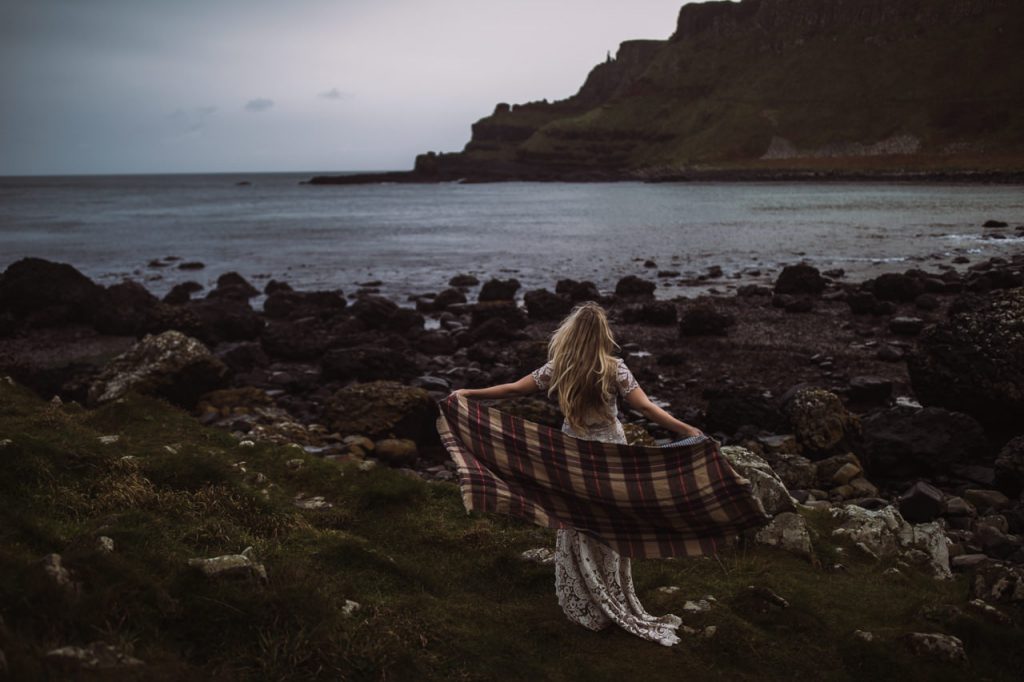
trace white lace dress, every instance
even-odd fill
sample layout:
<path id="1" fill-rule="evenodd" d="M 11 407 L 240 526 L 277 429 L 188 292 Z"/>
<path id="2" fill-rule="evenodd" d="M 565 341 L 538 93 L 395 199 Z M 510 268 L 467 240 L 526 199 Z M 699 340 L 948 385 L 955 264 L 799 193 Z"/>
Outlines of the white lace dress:
<path id="1" fill-rule="evenodd" d="M 600 630 L 614 623 L 632 634 L 670 647 L 679 641 L 676 631 L 682 620 L 673 614 L 656 617 L 644 610 L 635 592 L 631 572 L 631 561 L 604 544 L 574 529 L 558 529 L 556 533 L 555 566 L 555 588 L 559 604 L 570 620 L 591 630 Z M 567 434 L 581 439 L 620 443 L 626 442 L 622 424 L 618 419 L 615 396 L 607 396 L 608 419 L 590 426 L 582 432 L 575 432 L 566 421 L 561 429 Z M 623 361 L 619 358 L 616 383 L 619 394 L 624 396 L 637 387 L 637 382 Z M 552 367 L 550 362 L 531 373 L 541 390 L 548 390 Z"/>

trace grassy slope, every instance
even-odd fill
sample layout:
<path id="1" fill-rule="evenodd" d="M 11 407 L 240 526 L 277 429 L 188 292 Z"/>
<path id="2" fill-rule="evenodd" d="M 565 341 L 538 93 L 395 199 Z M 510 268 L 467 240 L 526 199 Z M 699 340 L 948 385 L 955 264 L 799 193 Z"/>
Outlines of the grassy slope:
<path id="1" fill-rule="evenodd" d="M 913 659 L 891 637 L 908 630 L 945 631 L 963 637 L 976 679 L 1013 679 L 1024 663 L 1024 634 L 964 616 L 939 624 L 921 619 L 925 605 L 966 603 L 968 591 L 965 578 L 941 583 L 920 575 L 894 580 L 880 576 L 885 565 L 861 562 L 850 551 L 847 571 L 830 572 L 781 552 L 761 547 L 734 550 L 715 559 L 635 561 L 636 590 L 651 612 L 679 611 L 684 600 L 711 593 L 720 601 L 709 614 L 683 617 L 689 625 L 718 625 L 714 639 L 690 638 L 670 650 L 613 629 L 594 634 L 566 621 L 553 597 L 553 569 L 519 561 L 519 551 L 553 543 L 553 532 L 504 518 L 467 516 L 454 484 L 420 482 L 390 470 L 343 469 L 288 447 L 264 445 L 242 450 L 229 434 L 202 427 L 188 415 L 160 401 L 134 395 L 91 412 L 72 404 L 53 408 L 22 389 L 0 382 L 0 437 L 14 441 L 0 450 L 0 614 L 0 644 L 15 679 L 59 678 L 42 660 L 48 648 L 100 640 L 130 646 L 147 664 L 137 679 L 509 679 L 513 680 L 714 679 L 963 679 L 963 670 Z M 187 558 L 238 552 L 250 544 L 268 569 L 268 584 L 206 581 L 186 566 Z M 40 578 L 32 563 L 55 550 L 84 585 L 79 599 L 69 598 Z M 791 609 L 766 613 L 739 593 L 749 584 L 770 586 L 792 603 Z M 240 460 L 278 485 L 265 500 L 230 463 Z M 326 496 L 336 506 L 324 511 L 298 510 L 289 501 L 299 491 Z M 114 538 L 116 551 L 106 556 L 91 549 L 101 533 Z M 827 565 L 837 557 L 837 547 L 818 539 L 817 550 Z M 873 631 L 883 640 L 866 644 L 850 636 L 855 628 Z M 364 605 L 352 618 L 341 615 L 345 598 Z M 307 461 L 302 470 L 290 472 L 283 462 L 297 456 Z M 100 445 L 98 435 L 121 434 L 117 444 Z M 683 588 L 672 596 L 655 591 L 662 584 Z M 827 532 L 829 519 L 815 515 L 811 523 Z M 129 679 L 123 671 L 95 679 Z"/>
<path id="2" fill-rule="evenodd" d="M 932 28 L 925 38 L 889 30 L 880 43 L 866 29 L 853 29 L 841 35 L 810 37 L 795 45 L 796 36 L 776 35 L 749 34 L 720 39 L 705 36 L 669 44 L 646 70 L 644 87 L 581 115 L 559 118 L 548 123 L 518 147 L 535 158 L 555 158 L 582 164 L 606 147 L 616 147 L 613 138 L 638 131 L 674 134 L 672 143 L 628 143 L 630 168 L 707 164 L 726 167 L 878 167 L 878 158 L 849 157 L 845 159 L 758 161 L 775 134 L 804 150 L 851 142 L 869 144 L 899 134 L 913 134 L 922 140 L 921 154 L 888 159 L 888 167 L 1024 169 L 1024 117 L 1018 115 L 1024 100 L 1020 87 L 1017 47 L 1006 37 L 1024 32 L 1024 13 L 1014 9 L 1010 17 L 992 17 L 967 26 Z M 960 142 L 981 144 L 984 154 L 936 155 L 946 144 Z"/>

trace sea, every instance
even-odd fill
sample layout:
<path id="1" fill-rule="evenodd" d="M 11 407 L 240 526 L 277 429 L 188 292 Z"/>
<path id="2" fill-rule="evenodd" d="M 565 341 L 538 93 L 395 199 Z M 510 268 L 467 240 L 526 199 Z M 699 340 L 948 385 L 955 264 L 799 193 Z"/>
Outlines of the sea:
<path id="1" fill-rule="evenodd" d="M 726 293 L 742 284 L 771 282 L 784 265 L 806 261 L 822 270 L 842 269 L 854 281 L 885 272 L 919 268 L 933 271 L 962 255 L 972 262 L 1022 251 L 1024 241 L 1024 192 L 1020 186 L 1000 185 L 814 182 L 557 183 L 310 185 L 303 182 L 320 171 L 304 173 L 184 174 L 163 175 L 0 177 L 0 270 L 28 255 L 68 263 L 104 286 L 132 278 L 160 297 L 178 283 L 191 280 L 211 288 L 222 273 L 237 271 L 261 290 L 270 279 L 282 280 L 301 290 L 340 290 L 347 295 L 374 289 L 405 306 L 422 294 L 441 291 L 455 274 L 518 279 L 524 290 L 553 287 L 560 278 L 591 280 L 604 292 L 612 292 L 621 276 L 636 275 L 658 282 L 658 298 L 691 297 L 707 292 Z M 994 230 L 981 227 L 990 218 L 1010 223 L 1008 229 Z M 202 262 L 202 269 L 179 269 L 182 262 Z M 722 276 L 705 277 L 717 265 Z"/>

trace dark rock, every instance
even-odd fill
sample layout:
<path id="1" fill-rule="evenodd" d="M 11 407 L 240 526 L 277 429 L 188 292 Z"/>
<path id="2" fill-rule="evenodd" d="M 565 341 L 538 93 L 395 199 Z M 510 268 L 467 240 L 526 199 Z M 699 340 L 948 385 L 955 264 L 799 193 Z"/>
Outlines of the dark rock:
<path id="1" fill-rule="evenodd" d="M 923 328 L 925 323 L 921 318 L 911 317 L 901 317 L 892 318 L 889 323 L 889 328 L 892 333 L 907 336 L 915 336 L 919 334 Z"/>
<path id="2" fill-rule="evenodd" d="M 945 509 L 944 494 L 938 489 L 925 481 L 918 481 L 902 494 L 898 502 L 898 507 L 901 515 L 908 521 L 912 523 L 925 523 L 933 520 L 942 514 Z"/>
<path id="3" fill-rule="evenodd" d="M 469 287 L 477 285 L 480 283 L 479 279 L 473 275 L 463 274 L 459 274 L 451 278 L 448 283 L 450 287 Z"/>
<path id="4" fill-rule="evenodd" d="M 272 279 L 265 285 L 263 292 L 268 296 L 275 293 L 289 291 L 293 291 L 292 286 L 286 282 Z"/>
<path id="5" fill-rule="evenodd" d="M 814 307 L 814 300 L 809 296 L 797 296 L 786 294 L 775 294 L 772 301 L 773 306 L 783 308 L 786 312 L 793 313 L 803 313 L 812 311 Z"/>
<path id="6" fill-rule="evenodd" d="M 515 299 L 515 294 L 520 287 L 520 283 L 517 279 L 513 278 L 505 280 L 495 278 L 489 280 L 483 284 L 478 297 L 478 302 L 499 301 L 511 301 Z"/>
<path id="7" fill-rule="evenodd" d="M 965 256 L 957 256 L 952 259 L 952 263 L 959 264 L 965 264 L 970 262 L 969 258 Z"/>
<path id="8" fill-rule="evenodd" d="M 203 286 L 196 282 L 192 281 L 188 281 L 176 285 L 166 294 L 162 300 L 167 304 L 180 305 L 191 301 L 191 294 L 202 290 Z"/>
<path id="9" fill-rule="evenodd" d="M 657 273 L 657 277 L 662 278 L 670 278 L 679 277 L 681 273 L 675 270 L 659 270 Z"/>
<path id="10" fill-rule="evenodd" d="M 984 228 L 1001 228 L 1008 227 L 1008 223 L 1001 221 L 991 219 L 986 221 L 983 225 Z"/>
<path id="11" fill-rule="evenodd" d="M 673 325 L 678 321 L 676 305 L 668 301 L 654 301 L 628 307 L 622 310 L 621 314 L 623 322 L 633 324 L 666 325 Z"/>
<path id="12" fill-rule="evenodd" d="M 361 381 L 390 380 L 407 381 L 421 374 L 422 370 L 411 358 L 411 354 L 375 346 L 371 347 L 339 348 L 328 350 L 321 359 L 321 375 L 326 380 L 348 381 L 353 379 Z"/>
<path id="13" fill-rule="evenodd" d="M 260 292 L 243 277 L 239 274 L 235 272 L 229 272 L 222 275 L 218 278 L 216 288 L 207 295 L 211 297 L 229 297 L 246 299 L 259 295 Z"/>
<path id="14" fill-rule="evenodd" d="M 708 432 L 720 432 L 732 434 L 747 425 L 754 425 L 766 431 L 777 433 L 784 432 L 788 429 L 788 421 L 770 400 L 763 397 L 759 391 L 716 389 L 705 392 L 704 397 L 707 398 L 706 425 Z"/>
<path id="15" fill-rule="evenodd" d="M 730 314 L 720 311 L 711 305 L 706 303 L 695 305 L 685 310 L 682 314 L 679 326 L 680 336 L 704 336 L 708 335 L 721 336 L 726 335 L 728 328 L 734 326 L 736 322 L 735 318 Z"/>
<path id="16" fill-rule="evenodd" d="M 417 338 L 416 342 L 416 346 L 419 351 L 428 355 L 452 355 L 457 349 L 458 345 L 451 333 L 443 330 L 433 330 L 424 333 Z"/>
<path id="17" fill-rule="evenodd" d="M 474 344 L 483 341 L 506 341 L 519 340 L 525 338 L 521 325 L 510 318 L 502 317 L 492 317 L 478 325 L 474 325 L 465 335 L 467 341 Z"/>
<path id="18" fill-rule="evenodd" d="M 594 301 L 599 301 L 601 297 L 600 293 L 594 283 L 589 281 L 577 281 L 569 279 L 562 279 L 557 282 L 555 293 L 568 295 L 573 302 Z"/>
<path id="19" fill-rule="evenodd" d="M 836 279 L 841 278 L 845 276 L 845 270 L 842 268 L 835 268 L 821 272 L 826 277 Z"/>
<path id="20" fill-rule="evenodd" d="M 335 316 L 345 310 L 347 306 L 347 302 L 341 291 L 325 291 L 299 292 L 289 289 L 278 288 L 265 299 L 263 305 L 264 314 L 268 317 L 276 319 L 297 319 L 313 316 L 326 319 Z"/>
<path id="21" fill-rule="evenodd" d="M 866 314 L 878 314 L 879 306 L 879 301 L 874 295 L 868 292 L 854 292 L 847 296 L 846 301 L 850 308 L 852 313 L 857 315 Z"/>
<path id="22" fill-rule="evenodd" d="M 773 292 L 772 288 L 766 286 L 754 284 L 740 286 L 737 290 L 737 295 L 743 297 L 766 296 L 771 296 Z"/>
<path id="23" fill-rule="evenodd" d="M 874 411 L 862 417 L 864 461 L 872 480 L 875 476 L 892 479 L 946 473 L 951 465 L 983 461 L 987 447 L 986 437 L 979 423 L 968 415 L 939 408 L 915 408 L 898 406 Z"/>
<path id="24" fill-rule="evenodd" d="M 877 299 L 889 301 L 912 301 L 919 295 L 924 292 L 924 286 L 917 278 L 897 273 L 886 273 L 871 281 L 871 290 Z"/>
<path id="25" fill-rule="evenodd" d="M 784 267 L 775 283 L 774 290 L 775 294 L 800 294 L 813 295 L 821 293 L 826 288 L 826 281 L 821 275 L 818 269 L 812 266 L 803 263 Z"/>
<path id="26" fill-rule="evenodd" d="M 359 297 L 352 305 L 351 310 L 353 316 L 363 322 L 368 328 L 399 333 L 404 333 L 414 329 L 422 329 L 424 322 L 423 316 L 412 310 L 400 307 L 389 299 L 379 296 L 368 295 Z"/>
<path id="27" fill-rule="evenodd" d="M 925 293 L 916 297 L 914 301 L 915 307 L 921 310 L 931 311 L 939 308 L 940 304 L 938 298 L 934 295 L 930 293 Z"/>
<path id="28" fill-rule="evenodd" d="M 91 323 L 98 308 L 106 298 L 104 289 L 93 282 L 71 265 L 30 257 L 21 259 L 8 266 L 0 276 L 0 313 L 7 313 L 16 320 L 23 320 L 31 327 L 55 326 L 70 323 Z"/>
<path id="29" fill-rule="evenodd" d="M 1024 433 L 1024 332 L 1024 287 L 994 293 L 984 299 L 965 294 L 953 302 L 948 320 L 924 330 L 918 341 L 917 349 L 908 359 L 908 370 L 915 393 L 923 404 L 940 406 L 972 414 L 984 423 L 1012 435 Z"/>
<path id="30" fill-rule="evenodd" d="M 121 283 L 107 287 L 105 294 L 103 304 L 96 308 L 93 327 L 101 333 L 112 335 L 141 335 L 152 329 L 152 325 L 155 309 L 160 301 L 142 285 L 132 280 L 126 280 Z"/>
<path id="31" fill-rule="evenodd" d="M 707 278 L 719 278 L 723 276 L 723 269 L 718 265 L 712 265 L 707 268 Z"/>
<path id="32" fill-rule="evenodd" d="M 527 292 L 524 296 L 524 302 L 530 319 L 541 320 L 559 320 L 565 317 L 572 308 L 572 302 L 567 295 L 554 293 L 542 288 Z"/>
<path id="33" fill-rule="evenodd" d="M 218 352 L 218 356 L 229 368 L 234 374 L 245 374 L 259 367 L 265 367 L 270 363 L 270 359 L 257 342 L 241 342 L 228 349 Z"/>
<path id="34" fill-rule="evenodd" d="M 527 323 L 526 314 L 512 301 L 491 301 L 473 305 L 470 310 L 471 314 L 470 328 L 475 328 L 480 326 L 492 319 L 497 318 L 504 320 L 507 327 L 516 330 L 524 328 Z"/>
<path id="35" fill-rule="evenodd" d="M 205 264 L 201 262 L 197 261 L 188 261 L 186 262 L 179 263 L 178 268 L 182 270 L 197 270 L 205 268 Z"/>
<path id="36" fill-rule="evenodd" d="M 633 275 L 629 275 L 620 279 L 616 286 L 615 292 L 616 296 L 625 297 L 652 297 L 656 288 L 656 283 L 638 277 Z"/>
<path id="37" fill-rule="evenodd" d="M 903 360 L 905 356 L 903 351 L 898 347 L 888 344 L 882 344 L 878 349 L 876 353 L 876 357 L 881 360 L 888 362 L 898 362 Z"/>
<path id="38" fill-rule="evenodd" d="M 995 485 L 1002 492 L 1011 497 L 1018 497 L 1024 489 L 1024 436 L 1017 436 L 1006 443 L 1000 451 L 995 461 Z"/>
<path id="39" fill-rule="evenodd" d="M 270 322 L 262 332 L 260 339 L 261 346 L 268 355 L 279 358 L 293 360 L 313 360 L 319 358 L 332 344 L 333 336 L 314 319 L 306 318 L 296 321 L 283 320 Z"/>
<path id="40" fill-rule="evenodd" d="M 851 401 L 863 404 L 885 404 L 891 396 L 893 385 L 891 380 L 875 376 L 858 376 L 850 379 L 848 396 Z"/>
<path id="41" fill-rule="evenodd" d="M 648 259 L 644 261 L 643 266 L 646 268 L 657 268 L 657 266 L 656 262 L 650 259 Z"/>
<path id="42" fill-rule="evenodd" d="M 464 293 L 460 290 L 456 288 L 449 288 L 440 292 L 434 299 L 432 305 L 432 309 L 436 311 L 443 311 L 453 305 L 466 303 L 467 299 Z"/>

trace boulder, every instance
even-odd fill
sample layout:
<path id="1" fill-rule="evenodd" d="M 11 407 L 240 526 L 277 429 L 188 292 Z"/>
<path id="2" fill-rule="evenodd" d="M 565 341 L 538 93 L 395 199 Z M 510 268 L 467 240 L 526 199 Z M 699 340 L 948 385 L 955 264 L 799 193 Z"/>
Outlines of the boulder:
<path id="1" fill-rule="evenodd" d="M 434 311 L 443 311 L 453 305 L 462 304 L 466 303 L 467 299 L 464 293 L 459 288 L 449 288 L 440 292 L 434 299 L 431 306 Z"/>
<path id="2" fill-rule="evenodd" d="M 347 306 L 347 302 L 341 291 L 324 291 L 302 292 L 278 287 L 268 295 L 263 304 L 263 312 L 267 317 L 277 319 L 299 319 L 307 317 L 317 317 L 323 319 L 331 318 L 345 310 Z"/>
<path id="3" fill-rule="evenodd" d="M 160 397 L 190 410 L 201 395 L 225 385 L 228 368 L 199 341 L 176 331 L 167 331 L 157 335 L 147 335 L 126 352 L 114 358 L 91 384 L 88 391 L 88 403 L 94 405 L 115 399 L 132 390 Z"/>
<path id="4" fill-rule="evenodd" d="M 259 295 L 259 290 L 246 280 L 243 276 L 236 272 L 230 272 L 220 275 L 217 280 L 216 287 L 207 295 L 210 297 L 231 297 L 248 299 Z"/>
<path id="5" fill-rule="evenodd" d="M 615 291 L 616 296 L 627 298 L 632 297 L 652 297 L 657 286 L 654 282 L 632 275 L 628 275 L 618 280 Z"/>
<path id="6" fill-rule="evenodd" d="M 975 562 L 975 570 L 971 580 L 971 595 L 989 602 L 1018 605 L 1024 604 L 1024 567 L 1008 565 L 1002 562 L 982 558 Z"/>
<path id="7" fill-rule="evenodd" d="M 813 459 L 837 452 L 850 450 L 858 442 L 861 431 L 860 423 L 857 417 L 846 410 L 838 396 L 828 391 L 818 388 L 805 388 L 797 391 L 784 405 L 784 410 L 792 425 L 795 436 L 802 449 L 803 454 Z"/>
<path id="8" fill-rule="evenodd" d="M 817 486 L 817 468 L 814 463 L 801 455 L 780 453 L 766 456 L 771 466 L 789 490 L 805 490 Z"/>
<path id="9" fill-rule="evenodd" d="M 102 334 L 117 335 L 140 335 L 153 330 L 153 322 L 155 310 L 161 302 L 143 286 L 132 280 L 126 280 L 121 283 L 107 287 L 102 304 L 96 308 L 93 321 L 94 328 Z"/>
<path id="10" fill-rule="evenodd" d="M 962 664 L 968 662 L 962 641 L 955 636 L 942 633 L 930 633 L 912 632 L 903 636 L 904 641 L 911 652 L 918 656 L 942 663 L 949 663 Z"/>
<path id="11" fill-rule="evenodd" d="M 184 308 L 196 322 L 186 322 L 183 329 L 178 330 L 191 335 L 212 346 L 223 342 L 251 340 L 258 338 L 264 329 L 265 321 L 251 306 L 246 297 L 229 297 L 209 298 L 203 300 L 189 302 Z M 172 321 L 171 326 L 162 324 L 157 328 L 161 331 L 170 328 L 178 329 Z"/>
<path id="12" fill-rule="evenodd" d="M 740 475 L 750 481 L 754 494 L 761 502 L 766 512 L 771 516 L 781 512 L 794 510 L 796 502 L 790 495 L 784 484 L 765 459 L 745 448 L 737 446 L 723 446 L 720 453 Z"/>
<path id="13" fill-rule="evenodd" d="M 375 457 L 392 467 L 398 468 L 410 466 L 415 462 L 418 454 L 417 444 L 412 440 L 401 438 L 380 439 L 375 443 L 374 452 Z"/>
<path id="14" fill-rule="evenodd" d="M 224 555 L 210 558 L 190 558 L 187 563 L 207 578 L 216 579 L 226 579 L 249 578 L 267 581 L 267 574 L 264 565 L 251 559 L 251 547 L 239 554 Z"/>
<path id="15" fill-rule="evenodd" d="M 347 381 L 352 380 L 366 381 L 381 380 L 392 380 L 407 381 L 421 374 L 421 370 L 408 354 L 379 346 L 360 346 L 352 348 L 337 348 L 326 351 L 321 360 L 321 373 L 325 380 Z"/>
<path id="16" fill-rule="evenodd" d="M 893 273 L 887 273 L 869 281 L 872 292 L 877 299 L 885 301 L 911 302 L 919 295 L 924 292 L 924 285 L 918 279 L 905 274 Z"/>
<path id="17" fill-rule="evenodd" d="M 719 310 L 710 304 L 705 303 L 695 305 L 686 309 L 681 316 L 679 327 L 680 336 L 725 336 L 729 327 L 735 326 L 736 320 L 732 315 Z"/>
<path id="18" fill-rule="evenodd" d="M 69 323 L 91 323 L 98 309 L 106 298 L 104 289 L 69 264 L 52 262 L 41 258 L 27 257 L 10 264 L 0 276 L 0 314 L 7 313 L 15 320 L 24 321 L 31 327 L 51 326 Z"/>
<path id="19" fill-rule="evenodd" d="M 372 439 L 395 438 L 408 438 L 421 444 L 438 440 L 434 423 L 436 408 L 428 393 L 423 388 L 409 387 L 389 380 L 349 385 L 335 392 L 325 403 L 323 418 L 330 429 L 344 435 L 362 435 Z"/>
<path id="20" fill-rule="evenodd" d="M 891 408 L 875 410 L 861 418 L 863 429 L 863 451 L 867 468 L 873 478 L 902 478 L 947 472 L 952 464 L 982 461 L 985 456 L 987 444 L 984 432 L 978 422 L 968 415 L 939 408 L 918 408 L 906 406 L 896 406 Z"/>
<path id="21" fill-rule="evenodd" d="M 491 301 L 473 305 L 470 310 L 471 315 L 470 328 L 476 328 L 493 319 L 502 319 L 508 328 L 516 330 L 524 328 L 527 323 L 527 318 L 523 311 L 512 301 Z"/>
<path id="22" fill-rule="evenodd" d="M 883 405 L 888 402 L 892 394 L 893 384 L 891 380 L 875 376 L 855 376 L 849 381 L 848 396 L 851 401 L 865 405 Z"/>
<path id="23" fill-rule="evenodd" d="M 830 508 L 830 512 L 839 525 L 832 531 L 833 538 L 844 538 L 853 543 L 862 543 L 869 553 L 881 558 L 898 558 L 913 564 L 919 564 L 935 578 L 945 579 L 952 577 L 949 565 L 949 558 L 945 535 L 940 525 L 936 522 L 913 525 L 908 523 L 894 506 L 890 505 L 872 511 L 856 505 L 849 504 L 844 506 Z"/>
<path id="24" fill-rule="evenodd" d="M 899 510 L 902 516 L 907 520 L 913 523 L 930 522 L 945 512 L 945 504 L 943 492 L 926 482 L 918 481 L 905 491 L 898 500 Z"/>
<path id="25" fill-rule="evenodd" d="M 540 320 L 561 320 L 571 311 L 573 303 L 567 295 L 553 293 L 544 288 L 528 291 L 524 296 L 524 301 L 529 319 Z"/>
<path id="26" fill-rule="evenodd" d="M 1024 286 L 990 294 L 984 298 L 968 295 L 959 298 L 952 306 L 948 320 L 923 330 L 916 349 L 908 358 L 908 369 L 914 392 L 923 404 L 943 407 L 972 415 L 984 424 L 1012 435 L 1024 434 L 1024 336 Z"/>
<path id="27" fill-rule="evenodd" d="M 479 284 L 479 279 L 473 275 L 463 274 L 458 274 L 451 278 L 448 283 L 450 287 L 469 287 Z"/>
<path id="28" fill-rule="evenodd" d="M 995 461 L 995 483 L 997 488 L 1007 495 L 1014 497 L 1018 497 L 1024 489 L 1024 436 L 1017 436 L 1006 443 L 1000 451 Z"/>
<path id="29" fill-rule="evenodd" d="M 515 294 L 520 287 L 520 282 L 514 278 L 504 280 L 493 278 L 484 283 L 478 295 L 478 302 L 497 301 L 511 301 L 515 299 Z"/>
<path id="30" fill-rule="evenodd" d="M 670 301 L 654 301 L 624 308 L 621 312 L 622 321 L 626 323 L 654 325 L 675 325 L 678 319 L 676 306 Z"/>
<path id="31" fill-rule="evenodd" d="M 821 275 L 818 269 L 812 266 L 802 263 L 794 265 L 785 266 L 775 282 L 774 290 L 775 294 L 805 294 L 814 295 L 819 294 L 826 288 L 826 281 Z"/>
<path id="32" fill-rule="evenodd" d="M 191 298 L 191 294 L 203 290 L 204 287 L 198 283 L 193 281 L 187 281 L 173 286 L 171 290 L 166 294 L 162 300 L 165 303 L 173 305 L 180 305 L 188 302 Z"/>
<path id="33" fill-rule="evenodd" d="M 761 544 L 772 546 L 808 559 L 813 559 L 813 548 L 810 533 L 805 518 L 798 513 L 785 511 L 778 514 L 765 526 L 759 529 L 754 536 L 755 541 Z"/>
<path id="34" fill-rule="evenodd" d="M 365 295 L 359 297 L 351 306 L 352 315 L 365 324 L 367 328 L 385 331 L 390 331 L 402 334 L 414 329 L 422 329 L 424 324 L 424 317 L 415 311 L 407 308 L 402 308 L 388 299 L 381 296 L 371 295 Z"/>
<path id="35" fill-rule="evenodd" d="M 313 360 L 318 358 L 334 343 L 334 337 L 315 318 L 305 318 L 300 320 L 281 320 L 273 321 L 265 327 L 260 338 L 260 344 L 266 355 L 289 360 Z"/>
<path id="36" fill-rule="evenodd" d="M 555 291 L 559 294 L 566 294 L 574 303 L 586 301 L 599 301 L 601 297 L 600 293 L 595 284 L 590 281 L 577 281 L 570 279 L 562 279 L 557 282 Z"/>

